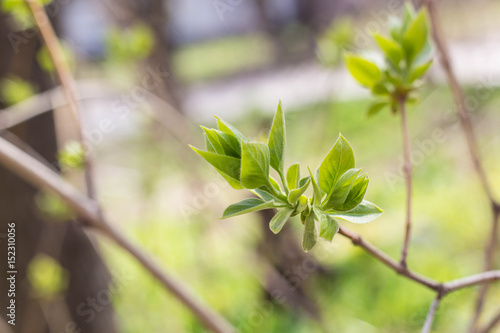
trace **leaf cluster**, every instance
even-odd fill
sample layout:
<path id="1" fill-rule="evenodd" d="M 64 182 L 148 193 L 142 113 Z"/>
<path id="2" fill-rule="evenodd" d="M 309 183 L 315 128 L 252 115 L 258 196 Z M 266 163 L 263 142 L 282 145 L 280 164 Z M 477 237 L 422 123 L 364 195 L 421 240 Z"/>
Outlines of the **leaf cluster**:
<path id="1" fill-rule="evenodd" d="M 369 116 L 377 113 L 386 107 L 390 107 L 394 113 L 397 112 L 399 104 L 406 101 L 412 102 L 416 101 L 416 97 L 413 93 L 418 87 L 418 79 L 422 78 L 432 64 L 431 53 L 431 45 L 429 35 L 429 27 L 426 9 L 422 9 L 416 13 L 411 4 L 406 3 L 402 20 L 392 16 L 389 36 L 376 33 L 372 34 L 382 53 L 384 60 L 384 67 L 380 67 L 374 62 L 362 56 L 353 54 L 345 54 L 344 59 L 347 67 L 352 76 L 362 85 L 370 89 L 372 94 L 378 99 L 370 107 L 368 111 Z"/>
<path id="2" fill-rule="evenodd" d="M 368 185 L 368 177 L 355 166 L 354 152 L 346 139 L 341 134 L 314 175 L 308 167 L 308 175 L 301 178 L 300 163 L 291 164 L 286 170 L 284 160 L 286 144 L 286 129 L 285 118 L 280 101 L 275 115 L 267 143 L 250 140 L 229 123 L 217 117 L 218 128 L 201 127 L 205 135 L 206 150 L 190 147 L 213 166 L 228 182 L 235 189 L 247 189 L 257 196 L 231 205 L 224 212 L 221 218 L 227 218 L 265 209 L 275 208 L 277 212 L 270 222 L 270 228 L 274 233 L 278 233 L 290 217 L 299 215 L 304 226 L 303 245 L 304 252 L 313 248 L 319 237 L 331 241 L 338 231 L 340 220 L 356 223 L 367 223 L 378 217 L 383 211 L 372 203 L 364 200 Z M 271 167 L 279 174 L 280 181 L 273 178 L 270 174 Z M 305 194 L 309 187 L 312 187 L 312 196 L 308 198 Z"/>

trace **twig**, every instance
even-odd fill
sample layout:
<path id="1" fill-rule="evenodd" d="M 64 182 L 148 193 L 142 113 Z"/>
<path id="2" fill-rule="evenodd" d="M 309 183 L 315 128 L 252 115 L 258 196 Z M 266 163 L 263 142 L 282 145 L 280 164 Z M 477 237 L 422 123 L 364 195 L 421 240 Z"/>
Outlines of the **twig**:
<path id="1" fill-rule="evenodd" d="M 95 201 L 89 199 L 40 162 L 25 153 L 4 139 L 0 137 L 0 163 L 32 185 L 40 189 L 47 189 L 55 193 L 65 201 L 71 209 L 87 222 L 86 226 L 97 230 L 109 237 L 134 257 L 154 276 L 161 282 L 163 286 L 179 299 L 186 306 L 209 328 L 215 332 L 225 333 L 230 332 L 235 332 L 234 328 L 222 317 L 198 299 L 187 286 L 180 281 L 170 272 L 160 269 L 158 265 L 132 243 L 101 214 L 98 206 Z"/>
<path id="2" fill-rule="evenodd" d="M 410 242 L 411 224 L 411 212 L 412 178 L 412 167 L 410 159 L 411 148 L 410 143 L 409 133 L 405 105 L 405 98 L 399 98 L 399 108 L 401 115 L 402 126 L 404 147 L 404 168 L 406 187 L 406 218 L 405 235 L 400 264 L 404 267 L 407 267 L 407 261 L 408 247 Z"/>
<path id="3" fill-rule="evenodd" d="M 453 69 L 447 47 L 439 24 L 433 0 L 424 0 L 424 4 L 428 11 L 431 23 L 434 40 L 440 55 L 440 62 L 446 74 L 453 96 L 456 107 L 459 120 L 466 139 L 467 144 L 474 168 L 479 178 L 483 188 L 490 202 L 493 215 L 493 222 L 490 233 L 491 237 L 485 251 L 485 260 L 484 271 L 491 270 L 493 266 L 494 256 L 497 243 L 498 225 L 498 216 L 500 209 L 500 205 L 495 199 L 480 159 L 477 142 L 471 120 L 471 113 L 466 104 L 464 92 L 459 83 Z M 474 315 L 469 330 L 473 333 L 479 320 L 484 304 L 484 300 L 489 286 L 486 284 L 480 288 L 477 298 Z"/>
<path id="4" fill-rule="evenodd" d="M 500 280 L 500 270 L 496 270 L 494 271 L 488 271 L 458 279 L 447 282 L 443 284 L 444 292 L 446 294 L 457 290 L 476 285 L 488 283 L 494 281 Z"/>
<path id="5" fill-rule="evenodd" d="M 432 325 L 434 320 L 437 309 L 443 296 L 440 292 L 436 298 L 435 298 L 430 307 L 423 327 L 421 331 L 421 333 L 427 333 L 431 332 Z"/>
<path id="6" fill-rule="evenodd" d="M 377 248 L 373 245 L 365 240 L 358 234 L 345 228 L 342 225 L 339 229 L 339 233 L 348 238 L 351 239 L 352 243 L 361 247 L 377 259 L 393 270 L 399 274 L 404 276 L 408 278 L 433 290 L 438 291 L 442 290 L 443 286 L 438 282 L 427 277 L 421 275 L 410 270 L 406 267 L 397 262 L 391 258 L 385 253 Z"/>
<path id="7" fill-rule="evenodd" d="M 83 144 L 83 136 L 81 126 L 81 121 L 76 96 L 74 81 L 69 67 L 64 57 L 61 46 L 43 6 L 42 6 L 38 0 L 25 0 L 30 10 L 51 58 L 53 62 L 56 74 L 66 96 L 68 102 L 68 106 L 77 129 L 76 135 L 79 143 Z M 90 160 L 88 154 L 84 153 L 84 159 L 85 165 L 84 174 L 87 193 L 90 198 L 94 199 L 96 195 L 95 188 L 92 177 L 93 172 L 93 168 Z"/>

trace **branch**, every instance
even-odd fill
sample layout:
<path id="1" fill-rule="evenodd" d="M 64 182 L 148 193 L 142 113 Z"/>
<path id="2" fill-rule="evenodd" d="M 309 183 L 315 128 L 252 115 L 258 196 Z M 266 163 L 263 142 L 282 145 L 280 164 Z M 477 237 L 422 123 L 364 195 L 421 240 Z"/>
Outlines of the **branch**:
<path id="1" fill-rule="evenodd" d="M 358 234 L 345 228 L 345 227 L 340 226 L 339 233 L 348 238 L 351 239 L 352 243 L 361 247 L 374 257 L 399 274 L 408 278 L 433 290 L 437 291 L 441 291 L 443 287 L 440 283 L 427 277 L 421 275 L 410 270 L 406 267 L 392 259 L 387 254 L 380 250 L 370 243 L 366 241 Z"/>
<path id="2" fill-rule="evenodd" d="M 100 209 L 95 201 L 89 199 L 40 162 L 25 153 L 4 139 L 0 137 L 0 163 L 35 187 L 44 190 L 48 189 L 58 195 L 76 213 L 87 222 L 86 226 L 97 230 L 109 237 L 134 257 L 176 297 L 187 307 L 209 328 L 215 332 L 225 333 L 230 332 L 235 332 L 234 328 L 222 317 L 198 299 L 188 287 L 167 270 L 162 270 L 152 259 L 133 244 L 100 213 Z"/>
<path id="3" fill-rule="evenodd" d="M 406 220 L 405 235 L 401 258 L 400 265 L 407 268 L 407 260 L 408 248 L 410 240 L 411 226 L 411 216 L 412 182 L 412 166 L 410 160 L 410 156 L 411 150 L 408 126 L 406 115 L 405 104 L 405 98 L 400 98 L 399 103 L 401 115 L 403 136 L 404 148 L 404 167 L 406 187 Z"/>
<path id="4" fill-rule="evenodd" d="M 421 331 L 421 333 L 427 333 L 431 332 L 433 322 L 435 317 L 436 311 L 438 307 L 443 296 L 442 294 L 438 294 L 438 295 L 432 303 L 430 307 L 423 327 Z"/>
<path id="5" fill-rule="evenodd" d="M 482 184 L 483 188 L 491 202 L 495 202 L 492 192 L 482 165 L 480 161 L 477 142 L 471 121 L 471 113 L 467 106 L 465 99 L 465 95 L 458 81 L 450 61 L 450 57 L 448 51 L 438 20 L 433 0 L 425 0 L 424 3 L 428 11 L 432 27 L 433 38 L 440 55 L 439 59 L 447 77 L 451 89 L 453 94 L 455 104 L 457 109 L 457 113 L 466 139 L 470 155 L 472 159 L 475 170 L 479 177 Z"/>
<path id="6" fill-rule="evenodd" d="M 495 270 L 493 271 L 488 271 L 458 279 L 447 282 L 443 284 L 444 290 L 446 294 L 460 289 L 472 286 L 491 282 L 495 281 L 500 280 L 500 270 Z"/>

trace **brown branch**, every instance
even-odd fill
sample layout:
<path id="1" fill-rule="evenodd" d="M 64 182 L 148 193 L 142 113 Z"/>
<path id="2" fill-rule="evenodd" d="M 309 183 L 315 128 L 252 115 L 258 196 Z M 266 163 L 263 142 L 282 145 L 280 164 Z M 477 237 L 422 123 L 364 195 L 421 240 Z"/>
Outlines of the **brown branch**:
<path id="1" fill-rule="evenodd" d="M 358 234 L 342 226 L 339 229 L 339 233 L 348 238 L 351 239 L 352 243 L 361 247 L 374 257 L 399 274 L 408 278 L 433 290 L 437 291 L 441 291 L 443 287 L 440 283 L 427 277 L 421 275 L 410 270 L 406 267 L 392 259 L 385 253 L 370 243 L 365 240 Z"/>
<path id="2" fill-rule="evenodd" d="M 500 209 L 500 205 L 495 199 L 480 159 L 478 146 L 471 120 L 471 113 L 467 106 L 465 99 L 465 94 L 458 81 L 451 63 L 449 54 L 438 19 L 435 8 L 435 3 L 431 0 L 425 0 L 424 3 L 428 11 L 432 27 L 433 36 L 435 43 L 440 55 L 440 62 L 446 74 L 453 96 L 456 107 L 459 120 L 466 139 L 467 144 L 474 168 L 479 178 L 483 188 L 491 204 L 493 215 L 493 221 L 490 234 L 490 239 L 485 251 L 485 258 L 484 271 L 492 270 L 493 266 L 495 250 L 497 245 L 498 227 L 498 217 Z M 480 318 L 489 284 L 483 284 L 478 293 L 474 315 L 470 327 L 470 331 L 474 332 Z"/>
<path id="3" fill-rule="evenodd" d="M 411 148 L 407 118 L 405 106 L 405 98 L 399 98 L 399 107 L 401 115 L 402 127 L 403 134 L 404 154 L 404 168 L 406 187 L 406 218 L 405 235 L 400 264 L 404 267 L 407 267 L 407 259 L 408 249 L 410 241 L 411 225 L 411 215 L 412 175 L 412 167 L 410 159 Z"/>
<path id="4" fill-rule="evenodd" d="M 46 46 L 50 56 L 53 62 L 56 74 L 66 96 L 70 111 L 77 129 L 77 138 L 79 143 L 83 145 L 83 138 L 80 115 L 76 97 L 75 86 L 70 69 L 64 57 L 61 46 L 43 6 L 42 6 L 38 0 L 25 0 L 33 16 L 35 23 L 39 30 L 42 38 Z M 92 178 L 93 170 L 92 164 L 87 154 L 84 152 L 84 162 L 85 164 L 84 175 L 87 193 L 90 198 L 94 199 L 96 195 L 94 183 Z"/>
<path id="5" fill-rule="evenodd" d="M 432 303 L 430 307 L 424 323 L 424 325 L 421 331 L 421 333 L 427 333 L 431 332 L 432 326 L 435 316 L 438 307 L 443 296 L 440 292 L 438 295 Z"/>
<path id="6" fill-rule="evenodd" d="M 121 231 L 115 228 L 112 223 L 104 217 L 95 201 L 89 199 L 40 162 L 22 151 L 4 139 L 0 137 L 0 163 L 35 187 L 40 189 L 52 191 L 65 201 L 70 208 L 86 222 L 86 226 L 97 230 L 110 238 L 139 261 L 149 272 L 161 282 L 164 287 L 176 297 L 197 316 L 200 321 L 213 331 L 222 333 L 235 332 L 234 328 L 222 317 L 196 297 L 191 290 L 171 273 L 164 269 L 160 269 L 154 261 L 126 238 Z"/>
<path id="7" fill-rule="evenodd" d="M 445 294 L 461 289 L 468 287 L 487 283 L 495 281 L 500 280 L 500 270 L 496 270 L 492 271 L 488 271 L 458 279 L 447 282 L 443 284 Z"/>

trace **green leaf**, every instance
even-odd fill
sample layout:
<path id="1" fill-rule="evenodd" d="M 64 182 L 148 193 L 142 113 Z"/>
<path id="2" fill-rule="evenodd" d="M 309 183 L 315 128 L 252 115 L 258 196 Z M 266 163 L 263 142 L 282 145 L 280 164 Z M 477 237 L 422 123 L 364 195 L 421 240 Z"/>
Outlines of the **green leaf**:
<path id="1" fill-rule="evenodd" d="M 319 168 L 318 180 L 320 189 L 329 197 L 337 180 L 348 170 L 354 168 L 355 164 L 355 157 L 352 148 L 346 139 L 340 134 L 339 137 L 334 145 L 322 162 Z"/>
<path id="2" fill-rule="evenodd" d="M 378 113 L 385 107 L 389 105 L 389 102 L 385 101 L 380 101 L 382 102 L 375 102 L 372 104 L 371 105 L 368 110 L 367 115 L 370 117 Z"/>
<path id="3" fill-rule="evenodd" d="M 277 191 L 277 192 L 281 192 L 281 189 L 279 184 L 273 177 L 269 176 L 269 180 L 274 189 L 278 190 Z"/>
<path id="4" fill-rule="evenodd" d="M 332 208 L 336 210 L 343 211 L 348 210 L 344 206 L 349 193 L 355 182 L 360 172 L 360 169 L 349 169 L 341 176 L 335 184 L 333 190 L 330 195 L 325 201 L 321 207 L 325 207 Z"/>
<path id="5" fill-rule="evenodd" d="M 241 163 L 240 159 L 215 153 L 214 152 L 204 151 L 192 146 L 190 146 L 194 151 L 202 157 L 209 163 L 213 166 L 227 179 L 226 176 L 239 183 L 240 179 L 240 173 Z"/>
<path id="6" fill-rule="evenodd" d="M 265 201 L 270 201 L 278 199 L 276 198 L 271 194 L 264 190 L 260 189 L 253 189 L 249 191 L 256 195 L 260 198 Z"/>
<path id="7" fill-rule="evenodd" d="M 311 178 L 307 177 L 308 178 L 304 185 L 297 189 L 291 190 L 288 195 L 288 202 L 292 204 L 296 203 L 300 196 L 302 196 L 307 189 L 310 183 L 310 179 Z"/>
<path id="8" fill-rule="evenodd" d="M 403 37 L 402 44 L 408 60 L 410 62 L 414 59 L 423 48 L 427 41 L 428 36 L 427 17 L 426 12 L 423 8 L 411 22 L 408 27 Z"/>
<path id="9" fill-rule="evenodd" d="M 269 225 L 272 232 L 276 234 L 279 233 L 293 212 L 293 208 L 285 208 L 277 213 L 271 220 Z"/>
<path id="10" fill-rule="evenodd" d="M 344 58 L 347 68 L 353 77 L 361 84 L 368 87 L 371 87 L 377 83 L 381 79 L 382 75 L 380 70 L 376 64 L 356 55 L 346 54 Z"/>
<path id="11" fill-rule="evenodd" d="M 374 220 L 380 216 L 384 212 L 378 207 L 369 201 L 363 200 L 357 207 L 352 210 L 345 212 L 337 212 L 333 210 L 326 210 L 325 212 L 335 218 L 344 220 L 353 223 L 361 224 L 368 223 Z"/>
<path id="12" fill-rule="evenodd" d="M 361 203 L 366 193 L 369 181 L 369 180 L 366 174 L 358 176 L 351 188 L 343 206 L 342 205 L 343 210 L 348 211 L 353 209 Z"/>
<path id="13" fill-rule="evenodd" d="M 250 198 L 231 205 L 226 208 L 221 218 L 223 219 L 244 214 L 261 210 L 273 208 L 278 206 L 274 201 L 270 201 L 266 202 L 260 199 L 256 198 Z"/>
<path id="14" fill-rule="evenodd" d="M 286 180 L 289 190 L 292 190 L 297 188 L 299 184 L 300 172 L 300 163 L 296 163 L 292 165 L 291 165 L 287 171 Z"/>
<path id="15" fill-rule="evenodd" d="M 386 95 L 390 95 L 390 91 L 388 89 L 386 85 L 386 82 L 381 82 L 383 81 L 376 83 L 371 89 L 372 94 L 376 95 L 380 95 L 382 96 Z"/>
<path id="16" fill-rule="evenodd" d="M 303 243 L 302 245 L 304 252 L 307 252 L 313 248 L 317 242 L 318 234 L 318 230 L 317 223 L 314 217 L 314 214 L 311 214 L 305 217 L 305 225 L 303 237 Z"/>
<path id="17" fill-rule="evenodd" d="M 243 140 L 242 145 L 241 168 L 241 174 L 240 178 L 243 186 L 248 189 L 253 189 L 268 185 L 271 186 L 269 178 L 269 174 L 270 154 L 268 146 L 266 144 L 259 142 L 244 142 Z"/>
<path id="18" fill-rule="evenodd" d="M 410 75 L 409 79 L 409 83 L 413 83 L 416 80 L 420 78 L 425 74 L 432 64 L 434 60 L 430 60 L 420 65 L 413 69 Z"/>
<path id="19" fill-rule="evenodd" d="M 283 172 L 284 166 L 284 155 L 286 144 L 286 139 L 285 135 L 286 131 L 284 114 L 282 110 L 281 101 L 280 101 L 274 118 L 269 136 L 268 143 L 270 154 L 270 164 L 275 170 L 279 172 Z"/>
<path id="20" fill-rule="evenodd" d="M 232 134 L 228 134 L 219 130 L 211 129 L 201 126 L 207 137 L 210 142 L 217 153 L 238 158 L 240 158 L 241 154 L 241 150 L 240 141 Z"/>
<path id="21" fill-rule="evenodd" d="M 333 238 L 339 229 L 339 225 L 337 221 L 317 207 L 313 207 L 315 213 L 318 219 L 320 226 L 320 231 L 319 236 L 324 239 L 331 242 Z"/>
<path id="22" fill-rule="evenodd" d="M 396 66 L 398 67 L 400 62 L 403 58 L 403 52 L 398 44 L 394 41 L 383 36 L 379 34 L 374 34 L 374 38 L 379 46 L 385 54 L 388 59 Z"/>
<path id="23" fill-rule="evenodd" d="M 218 124 L 218 128 L 219 130 L 228 134 L 231 134 L 235 136 L 242 141 L 248 141 L 248 139 L 239 131 L 232 125 L 217 116 L 213 116 L 217 119 Z"/>
<path id="24" fill-rule="evenodd" d="M 206 148 L 207 151 L 216 153 L 217 152 L 214 146 L 210 141 L 206 133 L 203 134 L 204 136 Z"/>
<path id="25" fill-rule="evenodd" d="M 319 205 L 323 197 L 323 193 L 318 184 L 309 167 L 308 166 L 308 171 L 309 171 L 314 193 L 314 202 Z"/>

